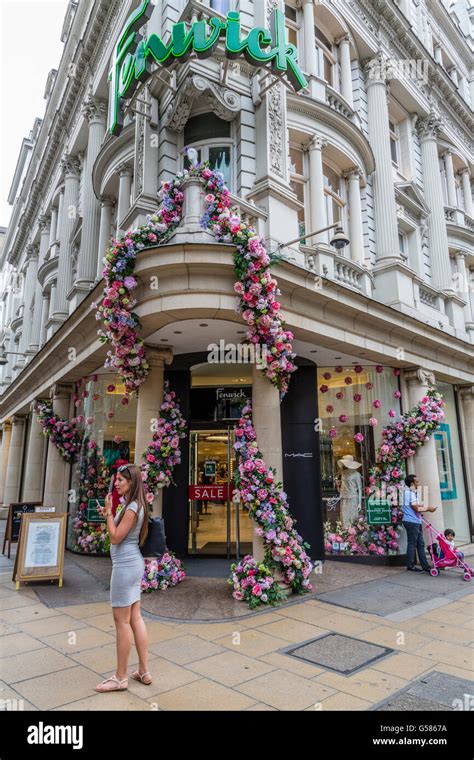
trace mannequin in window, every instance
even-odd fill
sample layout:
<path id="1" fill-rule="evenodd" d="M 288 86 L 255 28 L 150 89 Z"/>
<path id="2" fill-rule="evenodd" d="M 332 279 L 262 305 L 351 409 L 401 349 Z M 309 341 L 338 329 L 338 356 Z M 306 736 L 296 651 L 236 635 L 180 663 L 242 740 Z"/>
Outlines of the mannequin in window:
<path id="1" fill-rule="evenodd" d="M 340 470 L 340 479 L 338 488 L 341 499 L 341 521 L 344 526 L 350 526 L 353 521 L 359 517 L 360 512 L 362 505 L 362 478 L 359 470 L 361 463 L 355 461 L 352 455 L 344 455 L 338 462 L 338 466 Z"/>

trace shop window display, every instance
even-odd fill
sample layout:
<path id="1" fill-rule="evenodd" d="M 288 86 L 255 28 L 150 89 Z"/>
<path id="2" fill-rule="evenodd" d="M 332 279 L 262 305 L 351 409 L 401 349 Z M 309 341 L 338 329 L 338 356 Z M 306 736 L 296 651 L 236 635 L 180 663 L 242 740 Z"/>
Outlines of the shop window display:
<path id="1" fill-rule="evenodd" d="M 397 373 L 390 368 L 357 365 L 350 367 L 324 367 L 318 369 L 318 386 L 319 416 L 321 420 L 320 441 L 322 492 L 326 518 L 333 526 L 338 521 L 349 525 L 365 508 L 366 497 L 365 490 L 369 483 L 369 470 L 375 464 L 376 452 L 381 440 L 381 432 L 384 426 L 400 415 L 399 386 Z"/>
<path id="2" fill-rule="evenodd" d="M 435 436 L 440 481 L 441 501 L 445 526 L 455 531 L 457 542 L 470 542 L 470 537 L 464 478 L 462 466 L 460 442 L 453 386 L 449 384 L 437 381 L 437 387 L 445 399 L 445 418 Z"/>
<path id="3" fill-rule="evenodd" d="M 87 554 L 106 554 L 109 550 L 109 541 L 105 526 L 97 511 L 97 500 L 103 499 L 108 491 L 110 482 L 118 466 L 124 462 L 134 461 L 135 453 L 136 398 L 129 398 L 124 402 L 124 389 L 113 374 L 95 375 L 78 389 L 76 404 L 76 414 L 84 430 L 84 435 L 80 455 L 72 470 L 69 494 L 69 508 L 70 516 L 68 532 L 68 549 Z"/>

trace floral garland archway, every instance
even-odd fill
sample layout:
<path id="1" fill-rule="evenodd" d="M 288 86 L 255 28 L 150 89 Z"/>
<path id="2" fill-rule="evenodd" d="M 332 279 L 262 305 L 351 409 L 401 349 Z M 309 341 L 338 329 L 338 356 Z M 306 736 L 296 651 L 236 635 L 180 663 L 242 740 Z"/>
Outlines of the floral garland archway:
<path id="1" fill-rule="evenodd" d="M 161 195 L 162 204 L 157 213 L 147 218 L 147 223 L 128 233 L 119 241 L 112 239 L 112 247 L 105 253 L 103 274 L 106 284 L 101 303 L 92 305 L 96 310 L 96 318 L 103 323 L 99 332 L 100 340 L 110 346 L 105 364 L 123 378 L 126 394 L 135 393 L 144 381 L 149 371 L 143 339 L 138 336 L 140 322 L 133 309 L 137 302 L 134 293 L 138 283 L 134 275 L 137 255 L 141 250 L 162 244 L 178 226 L 182 217 L 184 196 L 183 185 L 188 178 L 198 178 L 202 182 L 205 193 L 205 212 L 201 222 L 203 228 L 210 231 L 219 242 L 235 245 L 234 265 L 237 278 L 234 288 L 239 300 L 238 308 L 248 327 L 247 340 L 251 345 L 263 347 L 265 360 L 262 370 L 270 381 L 279 389 L 282 395 L 286 393 L 291 375 L 296 369 L 292 347 L 293 334 L 285 329 L 279 303 L 277 283 L 270 273 L 272 259 L 267 252 L 263 241 L 251 226 L 244 223 L 238 214 L 232 211 L 230 195 L 221 172 L 211 170 L 207 164 L 201 164 L 178 174 L 174 180 L 163 184 Z"/>

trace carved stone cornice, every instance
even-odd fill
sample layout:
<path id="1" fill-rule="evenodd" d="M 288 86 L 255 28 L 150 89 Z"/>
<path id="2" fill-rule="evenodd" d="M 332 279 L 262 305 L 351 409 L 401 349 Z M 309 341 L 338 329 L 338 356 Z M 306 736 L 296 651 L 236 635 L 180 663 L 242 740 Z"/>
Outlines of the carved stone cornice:
<path id="1" fill-rule="evenodd" d="M 163 115 L 162 120 L 163 125 L 177 131 L 182 131 L 189 117 L 195 99 L 204 96 L 211 110 L 221 119 L 227 121 L 232 121 L 241 110 L 241 98 L 237 93 L 230 89 L 215 83 L 201 75 L 193 74 L 188 77 L 180 87 L 176 96 L 167 108 Z"/>

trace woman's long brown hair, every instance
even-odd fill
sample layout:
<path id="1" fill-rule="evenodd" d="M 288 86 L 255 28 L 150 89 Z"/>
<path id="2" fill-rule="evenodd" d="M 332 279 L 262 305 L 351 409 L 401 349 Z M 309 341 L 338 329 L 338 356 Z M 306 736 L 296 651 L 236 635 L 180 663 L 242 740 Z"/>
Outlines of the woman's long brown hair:
<path id="1" fill-rule="evenodd" d="M 148 506 L 140 468 L 134 464 L 130 464 L 120 471 L 120 475 L 124 477 L 127 481 L 131 482 L 130 490 L 125 498 L 124 507 L 121 512 L 117 524 L 118 527 L 125 513 L 127 505 L 134 501 L 138 503 L 139 509 L 137 514 L 137 518 L 143 508 L 144 514 L 144 518 L 140 532 L 139 539 L 139 545 L 142 546 L 147 538 L 148 530 Z"/>

